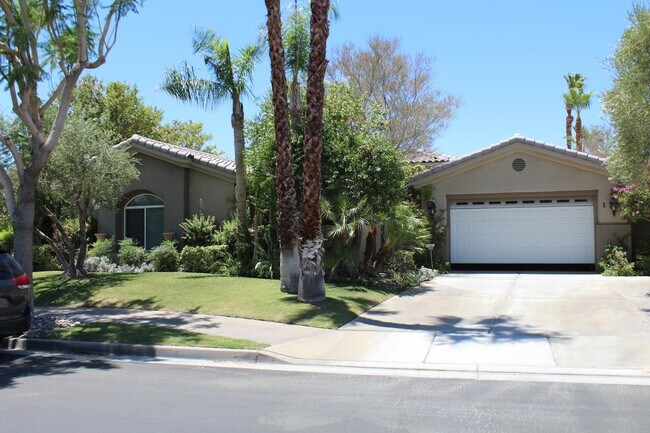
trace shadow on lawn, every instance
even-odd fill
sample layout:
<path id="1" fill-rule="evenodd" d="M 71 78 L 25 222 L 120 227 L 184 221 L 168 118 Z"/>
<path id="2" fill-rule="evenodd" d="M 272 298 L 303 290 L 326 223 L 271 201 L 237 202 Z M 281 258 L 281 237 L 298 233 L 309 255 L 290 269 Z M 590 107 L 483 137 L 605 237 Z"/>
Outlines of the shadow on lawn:
<path id="1" fill-rule="evenodd" d="M 68 359 L 52 357 L 29 356 L 0 353 L 0 389 L 17 387 L 19 378 L 34 376 L 51 376 L 68 374 L 72 374 L 81 369 L 94 369 L 107 370 L 117 368 L 116 366 L 109 362 L 101 360 L 85 359 Z"/>
<path id="2" fill-rule="evenodd" d="M 63 280 L 56 275 L 46 277 L 35 280 L 34 289 L 34 297 L 36 306 L 62 306 L 76 304 L 88 304 L 90 298 L 100 290 L 107 287 L 121 286 L 127 281 L 134 278 L 134 274 L 118 274 L 98 273 L 83 278 Z"/>
<path id="3" fill-rule="evenodd" d="M 326 319 L 323 321 L 329 321 L 337 327 L 339 327 L 354 319 L 360 314 L 377 305 L 376 301 L 362 297 L 352 296 L 342 296 L 338 298 L 329 297 L 325 300 L 316 304 L 304 304 L 307 308 L 287 318 L 287 323 L 300 324 L 314 326 L 311 322 L 315 319 Z M 284 303 L 299 303 L 294 296 L 288 295 L 280 299 Z M 351 305 L 355 306 L 354 310 L 351 309 Z"/>

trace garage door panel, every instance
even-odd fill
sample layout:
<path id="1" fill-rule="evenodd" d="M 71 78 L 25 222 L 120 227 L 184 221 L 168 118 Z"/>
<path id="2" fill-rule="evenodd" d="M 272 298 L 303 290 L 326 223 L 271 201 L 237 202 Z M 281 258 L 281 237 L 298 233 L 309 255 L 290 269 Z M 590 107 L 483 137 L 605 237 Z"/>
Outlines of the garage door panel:
<path id="1" fill-rule="evenodd" d="M 573 205 L 551 206 L 530 205 L 526 206 L 507 206 L 491 208 L 450 208 L 451 257 L 452 263 L 548 263 L 552 264 L 573 263 L 593 263 L 595 259 L 594 244 L 594 226 L 593 207 L 589 205 Z"/>

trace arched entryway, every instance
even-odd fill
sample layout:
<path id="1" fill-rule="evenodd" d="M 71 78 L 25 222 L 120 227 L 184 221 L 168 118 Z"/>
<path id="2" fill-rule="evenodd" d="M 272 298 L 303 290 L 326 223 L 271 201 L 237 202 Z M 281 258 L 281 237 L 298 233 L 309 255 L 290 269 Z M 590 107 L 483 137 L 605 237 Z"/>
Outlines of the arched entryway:
<path id="1" fill-rule="evenodd" d="M 134 197 L 124 206 L 124 237 L 133 239 L 146 249 L 149 250 L 160 244 L 163 240 L 164 222 L 164 204 L 162 200 L 154 194 L 146 193 Z"/>

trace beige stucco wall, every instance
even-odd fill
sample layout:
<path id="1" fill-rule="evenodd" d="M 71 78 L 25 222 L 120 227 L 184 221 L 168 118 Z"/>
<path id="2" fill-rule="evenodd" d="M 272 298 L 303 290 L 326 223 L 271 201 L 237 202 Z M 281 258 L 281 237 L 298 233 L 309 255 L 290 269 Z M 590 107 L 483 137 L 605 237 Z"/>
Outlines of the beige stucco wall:
<path id="1" fill-rule="evenodd" d="M 207 174 L 202 172 L 191 170 L 189 181 L 189 209 L 191 215 L 199 212 L 199 200 L 203 200 L 205 211 L 208 214 L 213 215 L 218 222 L 228 219 L 232 216 L 234 209 L 233 203 L 234 197 L 234 182 L 230 182 Z"/>
<path id="2" fill-rule="evenodd" d="M 415 188 L 432 187 L 431 197 L 444 217 L 444 223 L 448 232 L 448 210 L 450 202 L 457 199 L 502 197 L 523 198 L 556 197 L 566 196 L 593 199 L 595 208 L 596 263 L 603 253 L 605 243 L 612 241 L 615 236 L 622 236 L 630 232 L 630 227 L 619 215 L 613 216 L 609 206 L 611 185 L 605 168 L 596 164 L 580 160 L 572 156 L 537 148 L 524 144 L 516 143 L 505 148 L 445 170 L 414 183 Z M 516 158 L 523 158 L 527 167 L 519 173 L 512 169 L 512 161 Z M 447 243 L 438 253 L 449 258 L 449 238 Z"/>
<path id="3" fill-rule="evenodd" d="M 139 178 L 125 190 L 116 210 L 101 210 L 98 214 L 98 232 L 106 233 L 108 237 L 115 236 L 117 240 L 123 238 L 123 208 L 128 201 L 136 195 L 146 192 L 154 194 L 162 199 L 164 206 L 164 224 L 165 232 L 176 232 L 176 239 L 180 239 L 182 232 L 178 225 L 188 216 L 198 212 L 200 198 L 203 198 L 205 212 L 216 217 L 218 222 L 230 217 L 234 192 L 234 176 L 231 182 L 219 176 L 215 176 L 193 167 L 182 167 L 165 160 L 137 152 L 134 157 L 138 160 Z M 189 186 L 188 207 L 187 211 L 185 198 L 186 180 Z"/>

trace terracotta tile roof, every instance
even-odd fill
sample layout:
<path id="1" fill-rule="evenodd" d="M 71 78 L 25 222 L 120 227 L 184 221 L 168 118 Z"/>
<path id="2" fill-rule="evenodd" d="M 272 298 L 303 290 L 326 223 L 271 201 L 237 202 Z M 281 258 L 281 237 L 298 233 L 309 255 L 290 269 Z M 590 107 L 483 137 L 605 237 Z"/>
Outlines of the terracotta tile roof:
<path id="1" fill-rule="evenodd" d="M 450 161 L 454 159 L 454 157 L 450 155 L 435 152 L 425 151 L 414 153 L 407 156 L 408 163 L 417 164 L 441 163 Z"/>
<path id="2" fill-rule="evenodd" d="M 195 163 L 209 167 L 221 171 L 233 174 L 235 173 L 235 162 L 227 158 L 220 156 L 188 148 L 147 138 L 135 134 L 130 138 L 116 146 L 128 146 L 137 148 L 140 147 L 153 150 L 164 154 L 168 154 L 179 159 L 184 160 L 190 159 Z"/>
<path id="3" fill-rule="evenodd" d="M 558 147 L 553 145 L 526 137 L 520 134 L 516 134 L 510 138 L 456 159 L 438 165 L 415 175 L 411 178 L 409 183 L 458 165 L 477 158 L 513 144 L 518 143 L 529 145 L 529 146 L 548 150 L 562 154 L 568 155 L 576 158 L 602 165 L 605 163 L 605 159 L 583 152 L 579 152 L 575 150 L 562 147 Z"/>

